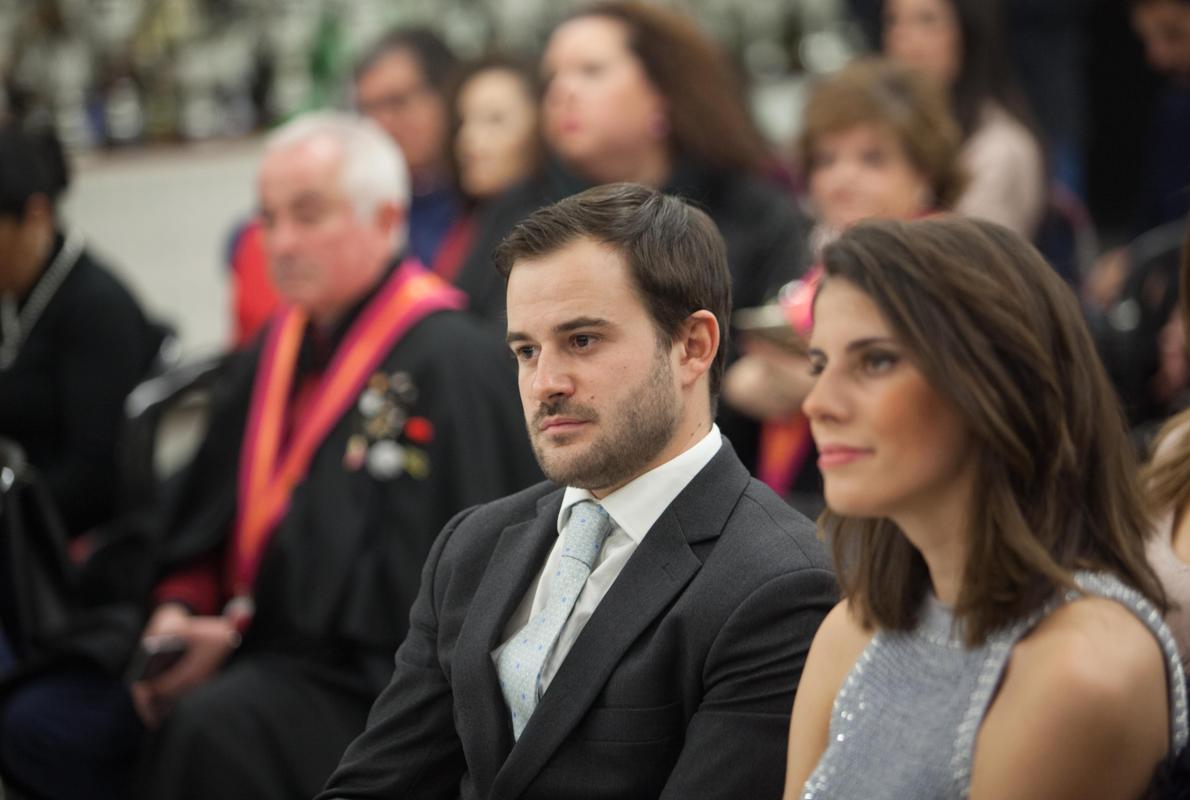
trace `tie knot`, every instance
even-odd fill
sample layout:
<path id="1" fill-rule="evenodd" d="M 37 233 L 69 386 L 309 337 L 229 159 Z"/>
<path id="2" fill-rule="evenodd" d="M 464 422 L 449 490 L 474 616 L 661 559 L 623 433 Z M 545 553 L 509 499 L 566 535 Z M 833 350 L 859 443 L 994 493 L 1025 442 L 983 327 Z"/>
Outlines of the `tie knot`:
<path id="1" fill-rule="evenodd" d="M 572 558 L 582 562 L 589 570 L 593 568 L 604 541 L 612 528 L 612 519 L 601 505 L 585 499 L 572 507 L 567 525 L 562 535 L 563 543 L 562 556 Z"/>

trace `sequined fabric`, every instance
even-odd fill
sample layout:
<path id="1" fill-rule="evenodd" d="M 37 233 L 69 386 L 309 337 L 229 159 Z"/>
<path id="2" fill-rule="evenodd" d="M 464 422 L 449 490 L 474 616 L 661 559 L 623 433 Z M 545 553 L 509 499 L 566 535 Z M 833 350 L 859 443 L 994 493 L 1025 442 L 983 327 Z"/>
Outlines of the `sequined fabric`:
<path id="1" fill-rule="evenodd" d="M 1033 616 L 997 633 L 976 649 L 963 648 L 949 609 L 931 596 L 918 626 L 911 632 L 877 632 L 849 674 L 834 702 L 827 750 L 801 792 L 803 800 L 862 797 L 871 800 L 910 798 L 968 798 L 975 738 L 1016 642 L 1061 604 L 1080 596 L 1072 591 Z M 1086 572 L 1075 575 L 1083 593 L 1113 599 L 1130 609 L 1155 634 L 1166 656 L 1171 715 L 1171 746 L 1175 753 L 1186 746 L 1188 736 L 1185 679 L 1173 638 L 1156 609 L 1139 594 L 1108 574 Z"/>

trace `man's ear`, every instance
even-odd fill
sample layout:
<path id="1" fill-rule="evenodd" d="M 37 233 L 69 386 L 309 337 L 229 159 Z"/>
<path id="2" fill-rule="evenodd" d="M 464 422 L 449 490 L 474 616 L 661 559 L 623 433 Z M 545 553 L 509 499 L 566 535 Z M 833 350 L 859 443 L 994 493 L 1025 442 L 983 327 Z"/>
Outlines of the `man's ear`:
<path id="1" fill-rule="evenodd" d="M 692 313 L 683 324 L 676 341 L 679 359 L 678 366 L 682 378 L 681 382 L 684 387 L 690 385 L 703 375 L 708 373 L 713 365 L 720 345 L 721 337 L 718 321 L 711 311 L 703 309 Z"/>

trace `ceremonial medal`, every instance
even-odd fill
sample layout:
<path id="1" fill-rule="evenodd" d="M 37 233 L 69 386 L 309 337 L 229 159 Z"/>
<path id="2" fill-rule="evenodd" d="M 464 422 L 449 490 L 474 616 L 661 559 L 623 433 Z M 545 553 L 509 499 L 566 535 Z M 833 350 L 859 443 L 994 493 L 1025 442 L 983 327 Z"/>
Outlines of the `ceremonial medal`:
<path id="1" fill-rule="evenodd" d="M 366 437 L 357 434 L 350 437 L 347 446 L 343 461 L 344 467 L 350 471 L 358 471 L 363 465 L 367 455 L 368 447 Z"/>
<path id="2" fill-rule="evenodd" d="M 417 480 L 423 480 L 429 475 L 430 471 L 429 459 L 425 451 L 408 445 L 405 449 L 405 470 L 408 475 Z"/>
<path id="3" fill-rule="evenodd" d="M 390 479 L 400 474 L 405 467 L 406 457 L 404 448 L 395 442 L 388 439 L 374 442 L 367 452 L 367 467 L 370 474 L 377 479 Z"/>
<path id="4" fill-rule="evenodd" d="M 379 480 L 390 480 L 406 474 L 417 480 L 424 480 L 430 473 L 429 455 L 423 448 L 434 439 L 434 426 L 427 417 L 411 416 L 418 392 L 411 375 L 403 370 L 390 375 L 380 371 L 369 378 L 357 401 L 359 419 L 356 424 L 356 433 L 349 438 L 343 462 L 345 468 L 354 472 L 366 466 L 368 474 Z"/>
<path id="5" fill-rule="evenodd" d="M 402 371 L 398 371 L 392 375 L 389 382 L 392 390 L 403 402 L 410 405 L 417 401 L 417 390 L 410 375 L 406 372 Z"/>
<path id="6" fill-rule="evenodd" d="M 358 405 L 358 409 L 362 416 L 370 419 L 375 417 L 384 409 L 385 403 L 385 399 L 382 392 L 370 387 L 360 394 Z"/>

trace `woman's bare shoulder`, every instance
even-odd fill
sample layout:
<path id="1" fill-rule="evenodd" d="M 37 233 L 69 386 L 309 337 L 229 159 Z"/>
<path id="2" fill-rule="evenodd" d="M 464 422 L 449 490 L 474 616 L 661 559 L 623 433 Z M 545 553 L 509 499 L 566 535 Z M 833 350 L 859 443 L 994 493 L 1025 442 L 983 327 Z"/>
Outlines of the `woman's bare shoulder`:
<path id="1" fill-rule="evenodd" d="M 1067 604 L 1054 611 L 1015 647 L 999 690 L 981 728 L 977 742 L 972 787 L 972 798 L 1011 797 L 1032 798 L 1101 797 L 1107 800 L 1139 797 L 1168 746 L 1168 700 L 1163 651 L 1150 630 L 1127 608 L 1111 600 L 1089 596 Z"/>
<path id="2" fill-rule="evenodd" d="M 856 611 L 848 599 L 843 599 L 826 616 L 815 638 L 816 646 L 818 638 L 822 639 L 821 649 L 830 653 L 832 663 L 846 664 L 848 671 L 874 636 L 875 631 L 863 625 Z"/>

